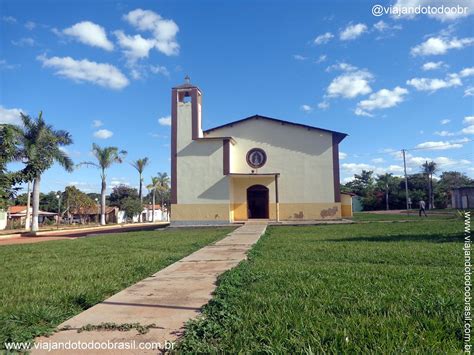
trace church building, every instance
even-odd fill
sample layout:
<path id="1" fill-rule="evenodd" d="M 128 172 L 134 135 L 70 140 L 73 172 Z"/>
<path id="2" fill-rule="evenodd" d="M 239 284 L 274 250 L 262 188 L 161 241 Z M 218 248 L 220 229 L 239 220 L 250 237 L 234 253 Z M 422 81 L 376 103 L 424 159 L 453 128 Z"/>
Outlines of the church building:
<path id="1" fill-rule="evenodd" d="M 219 224 L 258 219 L 267 219 L 273 221 L 293 220 L 297 221 L 339 219 L 347 214 L 341 204 L 339 169 L 339 144 L 347 135 L 343 133 L 258 115 L 245 118 L 203 131 L 202 126 L 202 91 L 190 82 L 188 76 L 185 83 L 172 89 L 171 140 L 171 220 L 173 224 Z"/>

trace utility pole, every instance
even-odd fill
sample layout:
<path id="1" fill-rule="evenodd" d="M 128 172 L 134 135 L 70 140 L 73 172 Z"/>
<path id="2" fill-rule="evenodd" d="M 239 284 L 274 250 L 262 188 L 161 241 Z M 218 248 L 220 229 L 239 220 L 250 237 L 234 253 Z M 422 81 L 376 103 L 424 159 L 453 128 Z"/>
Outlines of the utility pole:
<path id="1" fill-rule="evenodd" d="M 408 187 L 408 183 L 406 167 L 406 154 L 405 156 L 406 150 L 404 149 L 402 149 L 403 158 L 404 168 L 405 184 L 406 202 L 406 208 L 407 216 L 409 213 L 409 200 Z"/>

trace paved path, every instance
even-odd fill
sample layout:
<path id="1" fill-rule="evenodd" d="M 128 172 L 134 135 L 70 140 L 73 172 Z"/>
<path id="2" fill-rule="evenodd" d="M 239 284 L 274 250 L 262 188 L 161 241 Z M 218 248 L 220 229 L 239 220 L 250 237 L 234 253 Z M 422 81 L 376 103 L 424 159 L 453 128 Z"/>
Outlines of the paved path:
<path id="1" fill-rule="evenodd" d="M 185 322 L 199 315 L 201 308 L 212 298 L 212 294 L 216 287 L 217 277 L 224 272 L 238 265 L 242 260 L 246 259 L 247 252 L 266 230 L 267 222 L 246 224 L 237 229 L 221 240 L 211 245 L 205 247 L 111 297 L 63 323 L 58 328 L 70 326 L 71 330 L 62 330 L 57 332 L 49 338 L 39 338 L 36 342 L 92 342 L 133 342 L 137 343 L 175 341 L 182 333 Z M 143 325 L 155 324 L 157 328 L 151 328 L 148 333 L 141 335 L 135 330 L 125 332 L 115 331 L 85 331 L 78 333 L 77 329 L 87 325 L 97 325 L 106 322 L 118 324 L 131 323 L 139 323 Z M 147 351 L 136 349 L 125 351 L 108 351 L 66 352 L 69 354 L 74 353 L 89 354 L 93 353 L 102 354 L 106 353 L 135 354 L 157 354 L 157 351 Z M 46 353 L 48 352 L 35 350 L 33 354 Z M 52 353 L 65 353 L 63 350 Z"/>

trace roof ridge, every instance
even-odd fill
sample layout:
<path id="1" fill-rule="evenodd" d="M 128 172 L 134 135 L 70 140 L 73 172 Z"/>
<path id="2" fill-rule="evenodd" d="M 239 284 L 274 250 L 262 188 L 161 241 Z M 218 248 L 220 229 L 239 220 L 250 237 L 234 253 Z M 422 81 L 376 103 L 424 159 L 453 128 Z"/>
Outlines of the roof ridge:
<path id="1" fill-rule="evenodd" d="M 260 118 L 275 122 L 297 126 L 308 129 L 312 129 L 319 130 L 336 134 L 340 135 L 344 137 L 348 135 L 348 134 L 340 132 L 309 125 L 279 119 L 261 115 L 257 114 L 238 120 L 234 121 L 218 126 L 203 131 L 204 133 L 208 133 L 215 130 L 226 127 L 241 123 L 252 119 L 256 119 Z"/>

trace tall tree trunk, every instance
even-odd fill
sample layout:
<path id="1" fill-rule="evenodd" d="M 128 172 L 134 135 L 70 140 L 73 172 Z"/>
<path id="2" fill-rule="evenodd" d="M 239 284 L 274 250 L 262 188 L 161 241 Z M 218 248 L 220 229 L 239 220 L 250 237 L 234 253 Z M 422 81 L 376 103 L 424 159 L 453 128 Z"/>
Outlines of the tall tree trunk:
<path id="1" fill-rule="evenodd" d="M 433 209 L 435 208 L 434 203 L 434 198 L 433 183 L 432 184 L 433 180 L 433 174 L 431 174 L 430 182 L 431 196 L 431 208 Z"/>
<path id="2" fill-rule="evenodd" d="M 30 231 L 31 227 L 31 216 L 30 212 L 31 204 L 31 181 L 28 181 L 27 190 L 27 207 L 26 214 L 25 227 L 25 231 Z"/>
<path id="3" fill-rule="evenodd" d="M 155 189 L 153 189 L 152 202 L 153 206 L 152 204 L 152 221 L 154 224 L 155 220 Z"/>
<path id="4" fill-rule="evenodd" d="M 106 220 L 105 216 L 106 208 L 106 184 L 105 177 L 102 178 L 101 191 L 101 219 L 100 224 L 102 225 L 106 225 Z"/>
<path id="5" fill-rule="evenodd" d="M 141 205 L 143 206 L 142 191 L 142 185 L 143 181 L 142 180 L 142 175 L 140 172 L 139 177 L 140 177 L 139 186 L 139 197 Z M 140 222 L 142 222 L 142 212 L 140 212 L 138 220 Z"/>
<path id="6" fill-rule="evenodd" d="M 432 196 L 431 198 L 432 193 L 431 188 L 430 175 L 428 175 L 429 194 L 429 198 L 428 209 L 432 209 L 431 208 Z"/>
<path id="7" fill-rule="evenodd" d="M 39 230 L 39 223 L 38 219 L 39 215 L 39 210 L 40 190 L 40 186 L 41 176 L 37 176 L 34 180 L 33 186 L 32 207 L 32 232 L 36 234 Z"/>
<path id="8" fill-rule="evenodd" d="M 389 192 L 387 188 L 386 193 L 386 209 L 388 212 L 389 208 Z"/>
<path id="9" fill-rule="evenodd" d="M 164 208 L 163 206 L 164 200 L 163 195 L 163 191 L 161 191 L 161 195 L 160 197 L 161 205 L 160 204 L 161 211 L 161 215 L 163 219 Z"/>

